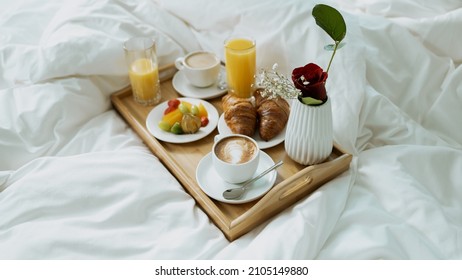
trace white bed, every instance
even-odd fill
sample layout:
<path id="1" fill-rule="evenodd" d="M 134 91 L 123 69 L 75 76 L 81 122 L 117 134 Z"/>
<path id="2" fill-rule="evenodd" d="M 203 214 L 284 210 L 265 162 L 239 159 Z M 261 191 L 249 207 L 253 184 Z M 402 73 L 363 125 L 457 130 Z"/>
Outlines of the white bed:
<path id="1" fill-rule="evenodd" d="M 223 56 L 223 40 L 231 34 L 245 33 L 257 39 L 257 67 L 266 69 L 277 62 L 284 74 L 311 61 L 325 67 L 331 54 L 321 48 L 331 40 L 316 24 L 310 13 L 315 1 L 180 0 L 136 1 L 42 1 L 36 0 L 18 1 L 0 0 L 0 27 L 0 259 L 462 259 L 462 38 L 462 3 L 458 0 L 426 1 L 414 0 L 322 1 L 337 8 L 343 15 L 347 24 L 346 45 L 335 55 L 327 87 L 333 106 L 335 141 L 354 156 L 349 170 L 314 193 L 235 241 L 230 243 L 189 195 L 111 106 L 110 94 L 129 85 L 121 42 L 130 37 L 142 35 L 156 38 L 161 65 L 167 65 L 186 52 L 201 49 L 212 50 Z"/>

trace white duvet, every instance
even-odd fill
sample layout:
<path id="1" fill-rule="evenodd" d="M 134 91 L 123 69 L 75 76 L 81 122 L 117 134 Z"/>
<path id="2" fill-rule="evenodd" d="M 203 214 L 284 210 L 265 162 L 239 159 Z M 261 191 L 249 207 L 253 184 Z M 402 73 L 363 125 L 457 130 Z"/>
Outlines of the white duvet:
<path id="1" fill-rule="evenodd" d="M 245 1 L 169 0 L 147 1 L 14 1 L 0 0 L 0 25 L 0 259 L 458 259 L 462 258 L 462 35 L 462 3 L 458 0 L 433 1 L 403 0 L 324 1 L 342 11 L 347 24 L 346 46 L 335 55 L 327 86 L 333 105 L 335 141 L 355 156 L 349 170 L 314 193 L 235 241 L 230 243 L 162 164 L 148 149 L 111 106 L 109 95 L 129 84 L 121 43 L 129 37 L 141 35 L 153 37 L 157 41 L 160 64 L 167 64 L 186 52 L 201 49 L 213 50 L 223 57 L 222 43 L 231 34 L 245 33 L 257 39 L 257 67 L 268 68 L 276 62 L 286 75 L 294 68 L 312 61 L 325 68 L 331 54 L 321 48 L 331 40 L 315 23 L 310 13 L 315 1 Z"/>

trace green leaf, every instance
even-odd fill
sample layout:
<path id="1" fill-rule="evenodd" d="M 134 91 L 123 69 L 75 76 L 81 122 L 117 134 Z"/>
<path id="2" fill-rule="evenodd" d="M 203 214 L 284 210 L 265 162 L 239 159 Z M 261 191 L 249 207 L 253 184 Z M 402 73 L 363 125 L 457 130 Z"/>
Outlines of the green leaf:
<path id="1" fill-rule="evenodd" d="M 305 97 L 301 98 L 302 103 L 308 105 L 318 105 L 324 103 L 322 102 L 324 101 L 320 100 L 310 97 Z"/>
<path id="2" fill-rule="evenodd" d="M 334 8 L 330 6 L 323 4 L 318 4 L 312 9 L 312 14 L 315 19 L 317 25 L 319 26 L 337 43 L 343 40 L 346 34 L 346 25 L 342 15 Z"/>

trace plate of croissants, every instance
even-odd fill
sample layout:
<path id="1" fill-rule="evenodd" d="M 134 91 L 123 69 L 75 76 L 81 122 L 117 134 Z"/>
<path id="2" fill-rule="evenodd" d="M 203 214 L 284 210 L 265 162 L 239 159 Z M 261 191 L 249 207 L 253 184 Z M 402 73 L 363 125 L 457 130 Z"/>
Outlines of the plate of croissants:
<path id="1" fill-rule="evenodd" d="M 284 98 L 271 98 L 262 97 L 260 93 L 261 89 L 257 89 L 254 94 L 253 98 L 241 98 L 228 94 L 222 97 L 222 101 L 223 113 L 220 117 L 218 123 L 218 129 L 219 133 L 224 135 L 237 133 L 249 136 L 256 140 L 260 149 L 264 149 L 273 147 L 283 142 L 285 138 L 286 126 L 290 112 L 290 105 Z"/>

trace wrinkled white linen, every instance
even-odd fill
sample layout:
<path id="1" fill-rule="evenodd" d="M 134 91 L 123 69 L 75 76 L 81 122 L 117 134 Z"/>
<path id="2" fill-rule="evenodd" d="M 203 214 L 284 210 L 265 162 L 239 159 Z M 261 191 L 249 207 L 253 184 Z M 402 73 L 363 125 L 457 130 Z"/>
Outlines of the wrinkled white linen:
<path id="1" fill-rule="evenodd" d="M 257 66 L 267 68 L 277 62 L 283 74 L 290 74 L 291 69 L 312 61 L 325 68 L 331 55 L 322 48 L 331 40 L 315 23 L 310 13 L 315 1 L 248 1 L 168 0 L 146 1 L 1 1 L 0 17 L 0 259 L 458 259 L 462 258 L 462 129 L 462 68 L 462 40 L 457 36 L 462 22 L 462 2 L 455 0 L 436 1 L 364 0 L 324 1 L 342 11 L 347 23 L 346 45 L 336 53 L 326 86 L 333 105 L 335 141 L 355 156 L 350 169 L 315 192 L 247 234 L 230 243 L 175 179 L 110 106 L 110 94 L 128 85 L 122 43 L 127 38 L 140 35 L 150 36 L 156 39 L 160 64 L 170 63 L 178 56 L 197 49 L 213 50 L 223 57 L 222 42 L 232 34 L 249 34 L 257 40 Z"/>

